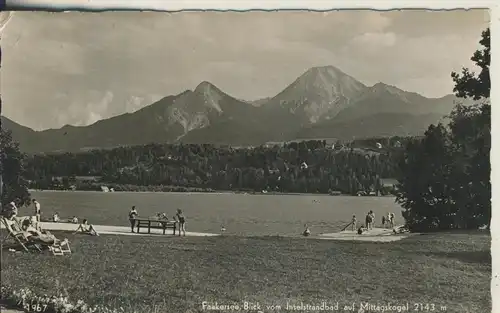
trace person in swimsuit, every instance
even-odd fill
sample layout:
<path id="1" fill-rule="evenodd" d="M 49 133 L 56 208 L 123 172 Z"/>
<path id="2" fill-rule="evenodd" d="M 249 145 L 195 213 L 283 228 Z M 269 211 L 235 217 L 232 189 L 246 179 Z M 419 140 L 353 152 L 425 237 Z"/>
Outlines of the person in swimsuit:
<path id="1" fill-rule="evenodd" d="M 355 231 L 357 227 L 357 220 L 355 215 L 353 215 L 352 220 L 352 231 Z"/>
<path id="2" fill-rule="evenodd" d="M 303 233 L 303 236 L 307 236 L 306 237 L 310 235 L 311 233 L 311 232 L 307 224 L 304 225 L 305 229 Z"/>
<path id="3" fill-rule="evenodd" d="M 93 225 L 89 224 L 88 223 L 87 219 L 83 219 L 82 224 L 81 223 L 75 232 L 76 233 L 80 231 L 83 233 L 85 233 L 94 236 L 100 236 L 94 228 Z"/>
<path id="4" fill-rule="evenodd" d="M 371 212 L 366 215 L 365 223 L 366 221 L 366 227 L 365 227 L 368 231 L 371 227 L 371 225 L 373 221 L 372 219 Z"/>
<path id="5" fill-rule="evenodd" d="M 22 229 L 28 241 L 35 241 L 42 244 L 46 245 L 50 245 L 54 244 L 57 239 L 54 235 L 47 231 L 42 231 L 35 228 L 32 224 L 32 220 L 28 219 L 24 219 L 22 223 Z"/>
<path id="6" fill-rule="evenodd" d="M 32 200 L 32 201 L 34 208 L 34 215 L 36 218 L 37 223 L 40 223 L 41 221 L 41 206 L 39 202 L 35 199 Z"/>
<path id="7" fill-rule="evenodd" d="M 182 231 L 184 236 L 186 235 L 185 226 L 185 218 L 184 214 L 183 214 L 181 209 L 177 209 L 177 212 L 176 216 L 179 223 L 179 236 L 181 236 L 181 231 Z"/>
<path id="8" fill-rule="evenodd" d="M 132 206 L 132 208 L 130 212 L 129 213 L 129 219 L 131 227 L 131 232 L 134 233 L 134 228 L 136 223 L 136 219 L 138 215 L 138 213 L 135 206 Z"/>
<path id="9" fill-rule="evenodd" d="M 359 235 L 360 235 L 368 229 L 366 228 L 362 225 L 358 228 L 358 231 L 357 231 Z"/>
<path id="10" fill-rule="evenodd" d="M 389 216 L 389 222 L 391 226 L 392 229 L 394 227 L 394 223 L 395 215 L 394 213 L 390 213 Z"/>
<path id="11" fill-rule="evenodd" d="M 12 220 L 17 220 L 16 218 L 18 214 L 17 202 L 18 204 L 20 200 L 16 199 L 15 199 L 4 207 L 3 208 L 2 215 L 6 217 L 7 219 Z"/>

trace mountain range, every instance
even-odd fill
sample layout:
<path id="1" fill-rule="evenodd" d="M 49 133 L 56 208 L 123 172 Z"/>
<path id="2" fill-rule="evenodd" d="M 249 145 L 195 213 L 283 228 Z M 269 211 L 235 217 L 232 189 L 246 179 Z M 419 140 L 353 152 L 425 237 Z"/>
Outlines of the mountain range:
<path id="1" fill-rule="evenodd" d="M 208 143 L 241 146 L 259 145 L 271 141 L 282 141 L 302 139 L 336 138 L 340 140 L 348 140 L 383 136 L 421 135 L 430 124 L 438 122 L 450 113 L 458 99 L 453 94 L 440 98 L 429 98 L 382 83 L 367 86 L 333 66 L 310 68 L 276 96 L 255 101 L 247 101 L 234 98 L 208 82 L 202 82 L 193 90 L 188 90 L 176 95 L 170 95 L 133 113 L 128 113 L 102 120 L 87 126 L 73 126 L 67 125 L 62 128 L 36 131 L 2 117 L 3 128 L 11 130 L 15 140 L 19 141 L 22 150 L 28 153 L 65 151 L 72 152 L 98 148 L 155 143 Z"/>

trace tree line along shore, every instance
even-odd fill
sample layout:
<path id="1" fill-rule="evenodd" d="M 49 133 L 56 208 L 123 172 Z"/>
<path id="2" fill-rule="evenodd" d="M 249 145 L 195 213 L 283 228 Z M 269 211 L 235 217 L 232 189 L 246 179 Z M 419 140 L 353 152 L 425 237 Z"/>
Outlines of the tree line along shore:
<path id="1" fill-rule="evenodd" d="M 377 138 L 332 145 L 327 145 L 325 140 L 315 140 L 287 143 L 280 145 L 245 148 L 219 147 L 207 144 L 203 145 L 189 144 L 164 145 L 156 144 L 74 153 L 35 155 L 26 158 L 26 176 L 32 189 L 51 190 L 91 190 L 100 191 L 103 185 L 115 191 L 149 191 L 204 192 L 223 191 L 257 193 L 307 193 L 369 195 L 388 195 L 394 190 L 396 171 L 396 158 L 402 151 L 402 146 L 409 138 L 392 137 L 394 138 Z"/>

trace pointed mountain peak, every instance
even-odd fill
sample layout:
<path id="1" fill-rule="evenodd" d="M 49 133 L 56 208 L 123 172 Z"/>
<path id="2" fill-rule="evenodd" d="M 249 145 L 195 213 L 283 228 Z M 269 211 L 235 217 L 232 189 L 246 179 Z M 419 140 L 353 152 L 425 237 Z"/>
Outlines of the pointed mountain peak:
<path id="1" fill-rule="evenodd" d="M 203 81 L 195 88 L 195 92 L 205 92 L 213 90 L 218 90 L 218 88 L 214 85 L 211 83 L 207 81 Z"/>
<path id="2" fill-rule="evenodd" d="M 312 67 L 307 71 L 319 73 L 335 72 L 339 74 L 347 75 L 347 74 L 338 68 L 332 65 L 328 65 L 324 66 L 318 66 Z"/>

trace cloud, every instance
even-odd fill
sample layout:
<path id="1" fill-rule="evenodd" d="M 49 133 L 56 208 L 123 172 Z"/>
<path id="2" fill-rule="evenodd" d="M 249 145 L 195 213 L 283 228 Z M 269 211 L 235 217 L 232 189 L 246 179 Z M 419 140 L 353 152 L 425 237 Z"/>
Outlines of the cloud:
<path id="1" fill-rule="evenodd" d="M 470 64 L 469 60 L 488 21 L 486 11 L 454 11 L 450 12 L 396 11 L 353 11 L 319 12 L 293 11 L 237 13 L 217 12 L 186 12 L 178 13 L 138 12 L 72 13 L 17 12 L 5 29 L 2 40 L 3 55 L 1 88 L 5 115 L 27 126 L 40 129 L 71 124 L 85 125 L 99 119 L 136 110 L 160 98 L 195 88 L 201 81 L 208 80 L 236 98 L 251 100 L 275 95 L 311 66 L 334 65 L 364 83 L 370 84 L 380 81 L 429 96 L 442 96 L 452 91 L 450 72 Z"/>
<path id="2" fill-rule="evenodd" d="M 382 49 L 386 49 L 391 47 L 396 44 L 396 36 L 393 32 L 383 33 L 378 33 L 368 32 L 370 33 L 365 33 L 352 39 L 350 48 L 359 49 L 364 49 L 366 53 L 366 49 L 371 52 L 375 51 L 377 52 Z"/>

